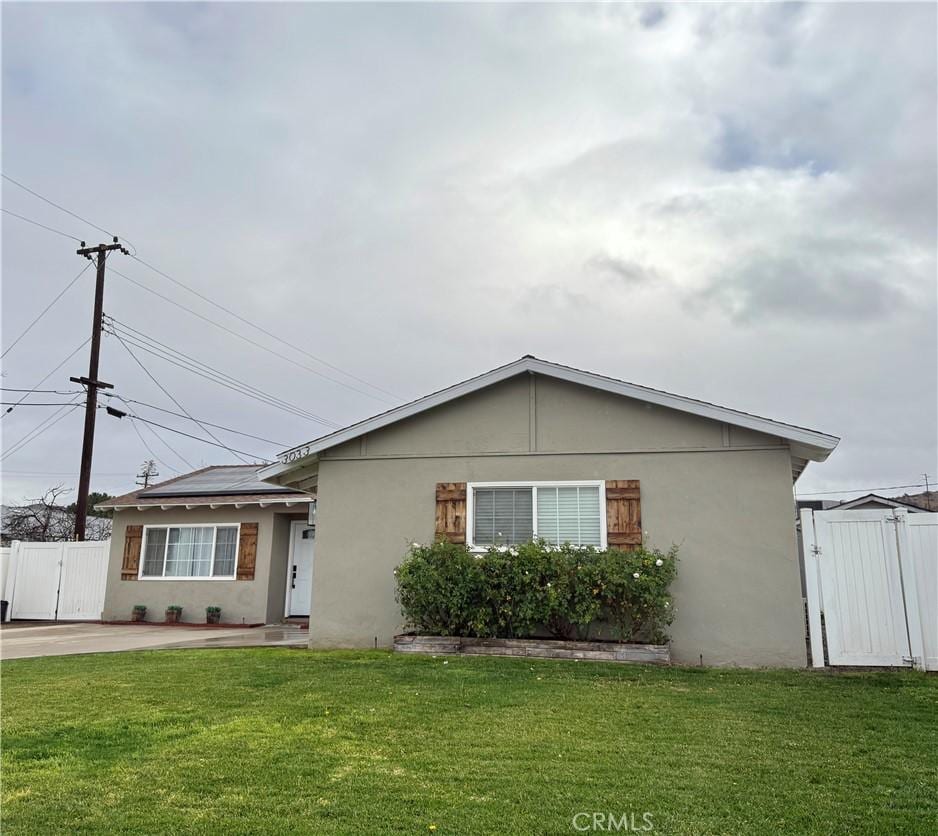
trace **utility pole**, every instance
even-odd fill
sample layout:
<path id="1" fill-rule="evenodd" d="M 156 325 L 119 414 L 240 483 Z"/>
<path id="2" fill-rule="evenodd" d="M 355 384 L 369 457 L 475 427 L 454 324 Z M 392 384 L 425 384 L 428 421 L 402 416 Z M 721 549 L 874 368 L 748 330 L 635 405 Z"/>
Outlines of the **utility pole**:
<path id="1" fill-rule="evenodd" d="M 98 374 L 103 313 L 103 301 L 106 257 L 110 251 L 119 250 L 125 254 L 130 254 L 119 242 L 115 235 L 112 243 L 86 247 L 84 241 L 77 254 L 95 262 L 97 269 L 93 320 L 88 377 L 70 377 L 71 381 L 82 384 L 86 387 L 86 398 L 84 430 L 75 522 L 75 540 L 85 541 L 85 534 L 92 461 L 98 389 L 113 388 L 111 384 L 104 383 L 98 380 Z"/>
<path id="2" fill-rule="evenodd" d="M 159 471 L 156 468 L 155 461 L 151 459 L 144 462 L 141 466 L 141 471 L 137 476 L 136 484 L 144 488 L 149 487 L 150 479 L 154 478 L 159 475 Z"/>

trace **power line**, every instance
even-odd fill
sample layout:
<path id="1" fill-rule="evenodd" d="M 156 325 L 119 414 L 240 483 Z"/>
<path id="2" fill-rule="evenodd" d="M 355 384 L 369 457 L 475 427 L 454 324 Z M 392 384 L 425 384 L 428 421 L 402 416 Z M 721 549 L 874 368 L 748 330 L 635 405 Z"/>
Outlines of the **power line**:
<path id="1" fill-rule="evenodd" d="M 7 449 L 3 453 L 0 460 L 4 460 L 18 452 L 81 405 L 77 401 L 80 396 L 76 396 L 71 403 L 65 405 L 46 418 Z"/>
<path id="2" fill-rule="evenodd" d="M 181 362 L 171 356 L 167 356 L 147 345 L 134 340 L 124 333 L 123 337 L 132 345 L 157 358 L 162 359 L 178 367 L 191 372 L 205 379 L 219 384 L 238 393 L 296 416 L 319 423 L 326 423 L 320 419 L 305 413 L 305 411 L 295 409 L 292 405 L 287 406 L 279 404 L 279 400 L 270 395 L 270 400 L 255 395 L 248 384 L 232 384 L 226 380 L 226 375 L 220 374 L 220 378 L 201 370 L 198 366 L 192 367 L 184 361 Z M 335 426 L 330 423 L 328 426 Z"/>
<path id="3" fill-rule="evenodd" d="M 192 420 L 196 423 L 220 446 L 225 447 L 219 438 L 213 434 L 211 430 L 192 416 L 186 409 L 155 377 L 136 356 L 120 335 L 115 334 L 118 340 L 132 358 L 143 371 L 174 404 Z M 231 452 L 245 463 L 247 463 L 233 448 Z"/>
<path id="4" fill-rule="evenodd" d="M 115 236 L 113 232 L 106 230 L 74 212 L 44 196 L 4 173 L 2 173 L 2 178 L 22 189 L 37 198 L 99 231 L 104 233 L 113 238 L 123 236 Z M 125 242 L 131 244 L 136 253 L 136 248 L 128 239 L 122 238 Z"/>
<path id="5" fill-rule="evenodd" d="M 838 494 L 871 492 L 885 490 L 893 490 L 924 487 L 924 484 L 910 484 L 908 485 L 903 485 L 867 488 L 844 488 L 839 490 L 827 491 L 805 492 L 796 492 L 796 496 L 808 496 L 829 495 Z"/>
<path id="6" fill-rule="evenodd" d="M 130 416 L 131 425 L 140 440 L 156 461 L 174 473 L 181 473 L 179 469 L 169 465 L 155 453 L 146 441 L 139 429 L 137 425 L 137 420 L 135 416 Z M 164 439 L 158 434 L 154 428 L 148 427 L 149 431 L 188 467 L 194 470 L 194 466 Z"/>
<path id="7" fill-rule="evenodd" d="M 3 417 L 9 414 L 15 407 L 20 405 L 33 393 L 39 391 L 39 387 L 64 365 L 92 339 L 88 337 L 81 344 L 68 355 L 54 368 L 39 381 L 36 386 L 26 392 L 26 393 L 18 402 L 11 406 L 3 413 Z"/>
<path id="8" fill-rule="evenodd" d="M 43 389 L 26 389 L 18 388 L 0 387 L 0 391 L 7 392 L 20 392 L 33 393 L 52 394 L 65 395 L 82 394 L 81 390 L 65 390 Z"/>
<path id="9" fill-rule="evenodd" d="M 151 270 L 208 303 L 234 317 L 243 323 L 295 350 L 300 352 L 311 359 L 360 383 L 399 401 L 399 396 L 320 358 L 299 346 L 291 343 L 280 336 L 258 325 L 254 322 L 195 290 L 179 280 L 134 255 L 132 258 Z M 322 375 L 327 379 L 370 397 L 375 397 L 374 395 L 351 386 L 341 381 Z"/>
<path id="10" fill-rule="evenodd" d="M 0 355 L 0 360 L 27 334 L 55 304 L 78 280 L 86 271 L 91 266 L 89 261 L 70 282 L 63 288 L 31 323 L 26 328 Z"/>
<path id="11" fill-rule="evenodd" d="M 307 420 L 311 420 L 331 428 L 338 428 L 338 424 L 262 390 L 192 357 L 114 319 L 109 317 L 109 323 L 112 331 L 119 332 L 129 343 L 151 355 L 253 399 Z"/>
<path id="12" fill-rule="evenodd" d="M 138 415 L 131 415 L 132 418 L 145 424 L 157 427 L 167 431 L 175 433 L 200 442 L 225 449 L 233 453 L 239 453 L 252 458 L 257 462 L 268 463 L 270 459 L 248 452 L 229 447 L 219 442 L 215 442 L 144 418 Z"/>
<path id="13" fill-rule="evenodd" d="M 40 476 L 78 476 L 78 471 L 32 471 L 4 469 L 4 474 Z M 131 472 L 96 472 L 96 475 L 100 477 L 126 476 L 135 475 Z"/>
<path id="14" fill-rule="evenodd" d="M 282 405 L 279 400 L 270 395 L 270 400 L 257 396 L 249 385 L 229 381 L 226 375 L 221 374 L 217 376 L 205 371 L 198 366 L 163 353 L 153 347 L 135 340 L 123 332 L 124 339 L 135 347 L 151 355 L 212 382 L 216 383 L 237 393 L 270 406 L 273 406 L 289 414 L 319 423 L 323 422 L 290 405 Z"/>
<path id="15" fill-rule="evenodd" d="M 178 469 L 169 465 L 157 456 L 143 436 L 138 427 L 136 421 L 136 416 L 129 412 L 131 421 L 131 425 L 146 450 L 162 465 L 175 473 L 180 473 Z M 191 469 L 194 469 L 193 465 L 190 463 L 151 428 L 149 428 L 156 438 L 162 442 L 167 448 Z"/>
<path id="16" fill-rule="evenodd" d="M 250 438 L 284 448 L 290 446 L 285 443 L 269 439 L 210 422 L 203 419 L 195 419 L 188 415 L 170 410 L 135 399 L 120 397 L 120 400 L 127 405 L 132 403 L 178 417 L 187 418 L 201 424 Z M 115 394 L 105 393 L 105 397 L 119 397 Z"/>
<path id="17" fill-rule="evenodd" d="M 140 288 L 189 313 L 207 323 L 235 337 L 278 358 L 320 377 L 387 403 L 397 403 L 371 394 L 324 374 L 319 371 L 265 345 L 221 324 L 215 320 L 200 314 L 187 306 L 150 288 L 142 283 L 112 268 L 111 272 L 120 276 Z"/>
<path id="18" fill-rule="evenodd" d="M 16 402 L 0 402 L 0 406 L 11 406 L 20 405 L 30 407 L 39 406 L 43 407 L 68 405 L 72 402 L 31 402 L 23 404 Z"/>
<path id="19" fill-rule="evenodd" d="M 3 213 L 11 216 L 23 221 L 70 239 L 79 243 L 83 243 L 82 239 L 24 216 L 20 215 L 5 208 L 1 208 Z"/>
<path id="20" fill-rule="evenodd" d="M 394 393 L 321 358 L 305 349 L 286 340 L 277 334 L 260 326 L 184 283 L 171 275 L 138 257 L 137 249 L 129 239 L 122 238 L 135 250 L 131 257 L 147 268 L 201 299 L 251 327 L 310 358 L 316 362 L 391 398 L 396 402 L 400 397 Z M 76 219 L 113 238 L 121 237 L 55 202 L 6 174 L 2 173 L 4 179 L 39 199 Z M 366 396 L 386 401 L 385 399 L 324 374 L 317 370 L 297 364 L 315 374 Z M 10 213 L 28 222 L 45 226 L 27 218 Z M 67 234 L 49 227 L 43 227 L 63 235 Z M 79 238 L 72 236 L 66 236 L 80 242 Z"/>
<path id="21" fill-rule="evenodd" d="M 164 343 L 110 317 L 111 325 L 133 344 L 152 354 L 171 361 L 178 360 L 195 368 L 190 370 L 209 379 L 219 377 L 223 382 L 247 391 L 249 395 L 274 402 L 272 405 L 278 406 L 292 413 L 332 428 L 340 428 L 339 424 L 331 420 L 265 391 Z"/>

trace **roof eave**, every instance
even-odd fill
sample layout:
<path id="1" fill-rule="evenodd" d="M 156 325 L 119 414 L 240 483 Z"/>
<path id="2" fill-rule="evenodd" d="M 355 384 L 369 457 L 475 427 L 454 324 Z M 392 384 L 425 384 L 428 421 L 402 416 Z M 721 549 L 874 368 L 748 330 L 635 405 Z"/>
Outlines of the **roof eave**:
<path id="1" fill-rule="evenodd" d="M 237 508 L 251 506 L 265 507 L 271 505 L 282 505 L 287 506 L 309 504 L 317 499 L 313 496 L 293 496 L 289 497 L 275 496 L 277 498 L 238 500 L 234 497 L 228 500 L 189 498 L 185 501 L 170 502 L 164 501 L 123 502 L 117 505 L 103 505 L 94 507 L 104 510 L 145 510 L 154 508 L 161 509 L 185 509 L 197 507 L 232 507 Z"/>
<path id="2" fill-rule="evenodd" d="M 318 453 L 366 434 L 526 372 L 540 374 L 635 399 L 784 438 L 805 457 L 813 461 L 824 461 L 840 442 L 838 437 L 685 397 L 591 373 L 528 356 L 347 427 L 282 452 L 279 461 L 258 471 L 259 478 L 277 483 L 280 476 L 299 466 L 306 466 Z"/>

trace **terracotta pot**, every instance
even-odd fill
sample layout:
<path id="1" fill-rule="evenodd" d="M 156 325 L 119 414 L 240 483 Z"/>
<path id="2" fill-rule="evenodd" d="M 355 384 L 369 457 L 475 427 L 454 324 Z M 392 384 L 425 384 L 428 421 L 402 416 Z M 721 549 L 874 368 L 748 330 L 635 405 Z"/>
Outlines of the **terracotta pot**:
<path id="1" fill-rule="evenodd" d="M 179 623 L 181 616 L 181 611 L 175 610 L 167 610 L 165 613 L 165 619 L 166 623 Z"/>

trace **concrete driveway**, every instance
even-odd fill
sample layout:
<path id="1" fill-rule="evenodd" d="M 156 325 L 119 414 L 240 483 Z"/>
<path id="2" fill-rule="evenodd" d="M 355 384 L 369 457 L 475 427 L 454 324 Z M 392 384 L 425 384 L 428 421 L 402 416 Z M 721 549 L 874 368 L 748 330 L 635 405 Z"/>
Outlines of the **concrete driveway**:
<path id="1" fill-rule="evenodd" d="M 196 627 L 166 627 L 155 625 L 116 625 L 93 623 L 11 622 L 0 627 L 0 659 L 5 660 L 34 657 L 151 649 L 228 647 L 276 646 L 305 647 L 308 641 L 308 631 L 293 625 L 277 625 L 255 628 L 208 629 Z"/>

